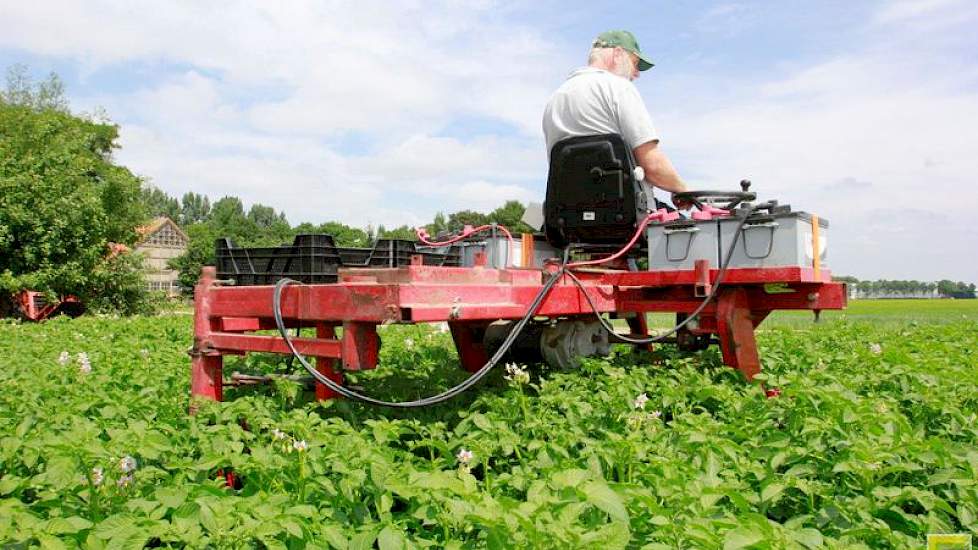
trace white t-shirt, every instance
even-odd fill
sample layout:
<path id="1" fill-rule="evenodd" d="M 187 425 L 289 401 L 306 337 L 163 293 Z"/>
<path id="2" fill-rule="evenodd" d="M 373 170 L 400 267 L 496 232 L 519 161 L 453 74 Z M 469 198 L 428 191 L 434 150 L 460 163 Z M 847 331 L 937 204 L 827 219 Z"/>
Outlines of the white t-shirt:
<path id="1" fill-rule="evenodd" d="M 567 79 L 553 94 L 547 104 L 543 118 L 543 130 L 546 138 L 548 157 L 555 143 L 570 137 L 604 134 L 619 134 L 632 150 L 640 145 L 659 139 L 651 118 L 635 85 L 629 80 L 602 69 L 591 67 L 583 67 L 572 72 Z"/>

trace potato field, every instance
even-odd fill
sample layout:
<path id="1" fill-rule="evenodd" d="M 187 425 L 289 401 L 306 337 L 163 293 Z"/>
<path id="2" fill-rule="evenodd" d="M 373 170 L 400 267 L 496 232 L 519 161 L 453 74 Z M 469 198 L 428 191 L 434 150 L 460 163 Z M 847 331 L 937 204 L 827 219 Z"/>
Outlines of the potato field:
<path id="1" fill-rule="evenodd" d="M 607 360 L 587 360 L 579 372 L 559 372 L 537 365 L 498 366 L 483 383 L 454 401 L 428 409 L 401 412 L 343 401 L 319 402 L 296 382 L 226 389 L 226 403 L 204 405 L 196 416 L 188 415 L 191 314 L 123 318 L 89 316 L 31 324 L 3 320 L 0 331 L 0 548 L 335 548 L 339 549 L 460 548 L 922 548 L 928 533 L 978 533 L 978 303 L 972 301 L 858 301 L 814 325 L 809 314 L 775 314 L 758 331 L 764 386 L 744 382 L 739 373 L 721 365 L 718 349 L 683 355 L 666 346 L 649 353 L 620 345 Z M 402 400 L 432 394 L 464 379 L 448 335 L 431 327 L 393 326 L 382 328 L 381 368 L 349 377 L 347 382 L 379 397 Z M 284 372 L 284 357 L 251 356 L 226 360 L 224 374 Z"/>

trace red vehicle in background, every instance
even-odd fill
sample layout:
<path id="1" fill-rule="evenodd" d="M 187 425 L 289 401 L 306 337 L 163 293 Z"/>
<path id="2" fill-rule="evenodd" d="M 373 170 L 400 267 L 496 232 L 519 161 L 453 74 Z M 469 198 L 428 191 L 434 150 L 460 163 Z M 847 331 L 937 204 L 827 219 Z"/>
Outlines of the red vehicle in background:
<path id="1" fill-rule="evenodd" d="M 29 290 L 24 290 L 13 296 L 12 305 L 12 313 L 31 321 L 41 321 L 59 314 L 64 314 L 70 317 L 77 317 L 85 312 L 85 306 L 76 296 L 70 295 L 63 296 L 57 301 L 49 302 L 43 293 Z"/>

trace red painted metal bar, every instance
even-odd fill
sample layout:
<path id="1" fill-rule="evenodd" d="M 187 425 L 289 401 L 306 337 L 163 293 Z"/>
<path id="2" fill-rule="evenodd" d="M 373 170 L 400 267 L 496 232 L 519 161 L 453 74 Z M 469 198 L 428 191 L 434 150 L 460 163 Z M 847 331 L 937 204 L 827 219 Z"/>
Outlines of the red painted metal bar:
<path id="1" fill-rule="evenodd" d="M 213 286 L 213 282 L 216 277 L 216 271 L 214 267 L 206 266 L 203 270 L 201 279 L 195 289 L 194 345 L 190 352 L 192 358 L 191 373 L 191 413 L 196 412 L 198 406 L 197 399 L 221 401 L 223 396 L 223 358 L 219 352 L 207 349 L 202 343 L 211 335 L 213 321 L 209 307 L 210 303 L 210 291 Z"/>
<path id="2" fill-rule="evenodd" d="M 337 360 L 321 356 L 316 358 L 316 367 L 319 372 L 338 384 L 342 384 L 343 378 L 342 372 L 336 369 Z M 322 339 L 331 341 L 335 341 L 336 335 L 334 325 L 323 323 L 318 323 L 316 327 L 316 337 Z M 339 395 L 324 384 L 316 382 L 315 389 L 317 399 L 322 400 L 335 398 Z"/>
<path id="3" fill-rule="evenodd" d="M 356 322 L 343 322 L 342 349 L 342 365 L 345 370 L 356 370 L 373 369 L 377 365 L 379 353 L 379 339 L 376 329 L 376 324 Z"/>
<path id="4" fill-rule="evenodd" d="M 206 348 L 222 351 L 247 351 L 286 354 L 292 353 L 283 339 L 276 335 L 260 335 L 212 332 L 203 342 Z M 292 341 L 298 351 L 304 355 L 316 357 L 341 358 L 341 342 L 335 339 L 326 339 L 302 337 L 293 337 Z"/>
<path id="5" fill-rule="evenodd" d="M 822 269 L 818 277 L 813 269 L 794 266 L 782 267 L 744 268 L 729 268 L 726 272 L 722 281 L 722 285 L 743 284 L 789 283 L 832 283 L 831 272 L 826 269 Z M 693 270 L 676 270 L 672 271 L 639 271 L 615 274 L 616 284 L 622 286 L 639 286 L 644 287 L 682 285 L 693 285 L 697 283 L 697 272 Z M 710 271 L 709 281 L 715 281 L 719 270 L 713 267 Z"/>

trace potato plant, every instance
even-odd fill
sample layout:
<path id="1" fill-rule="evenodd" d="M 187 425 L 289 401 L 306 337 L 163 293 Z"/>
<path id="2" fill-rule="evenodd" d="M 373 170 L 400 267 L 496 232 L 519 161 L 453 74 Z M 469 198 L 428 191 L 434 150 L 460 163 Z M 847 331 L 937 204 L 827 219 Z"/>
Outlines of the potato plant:
<path id="1" fill-rule="evenodd" d="M 620 347 L 606 360 L 588 360 L 579 372 L 555 372 L 538 365 L 501 365 L 485 383 L 454 401 L 425 410 L 391 411 L 341 401 L 318 403 L 295 382 L 227 390 L 227 402 L 203 406 L 196 416 L 188 416 L 190 316 L 58 319 L 44 324 L 0 323 L 0 541 L 4 547 L 81 548 L 475 548 L 552 547 L 626 548 L 918 548 L 928 533 L 978 533 L 978 320 L 965 316 L 939 323 L 906 321 L 883 325 L 837 319 L 800 328 L 795 322 L 760 332 L 764 386 L 745 383 L 736 372 L 722 366 L 715 350 L 685 356 L 663 348 L 651 354 Z M 463 379 L 448 335 L 426 327 L 385 327 L 380 368 L 348 379 L 378 397 L 405 399 L 433 393 Z M 226 361 L 225 372 L 267 372 L 286 368 L 281 357 L 251 356 Z"/>

